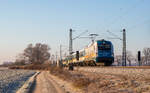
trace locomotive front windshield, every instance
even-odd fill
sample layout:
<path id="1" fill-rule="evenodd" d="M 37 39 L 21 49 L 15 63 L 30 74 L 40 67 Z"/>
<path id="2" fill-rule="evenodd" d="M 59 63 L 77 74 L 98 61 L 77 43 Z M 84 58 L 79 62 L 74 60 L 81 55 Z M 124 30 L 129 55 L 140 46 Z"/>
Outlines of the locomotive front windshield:
<path id="1" fill-rule="evenodd" d="M 98 50 L 111 50 L 111 45 L 109 44 L 103 44 L 98 46 Z"/>

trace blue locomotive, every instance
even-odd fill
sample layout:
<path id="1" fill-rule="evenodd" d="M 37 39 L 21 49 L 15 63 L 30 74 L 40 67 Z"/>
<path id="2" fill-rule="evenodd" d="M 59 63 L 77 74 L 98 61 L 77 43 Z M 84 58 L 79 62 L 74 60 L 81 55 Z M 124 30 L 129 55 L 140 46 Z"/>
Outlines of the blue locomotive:
<path id="1" fill-rule="evenodd" d="M 89 45 L 88 46 L 81 50 L 76 52 L 77 53 L 73 53 L 71 59 L 69 56 L 67 57 L 63 60 L 63 64 L 66 65 L 72 64 L 76 66 L 77 65 L 83 66 L 88 65 L 90 66 L 93 65 L 91 66 L 95 65 L 99 65 L 104 64 L 102 65 L 108 66 L 112 65 L 112 64 L 114 61 L 114 51 L 113 44 L 109 41 L 107 41 L 103 39 L 104 40 L 98 40 L 94 42 L 93 42 Z"/>

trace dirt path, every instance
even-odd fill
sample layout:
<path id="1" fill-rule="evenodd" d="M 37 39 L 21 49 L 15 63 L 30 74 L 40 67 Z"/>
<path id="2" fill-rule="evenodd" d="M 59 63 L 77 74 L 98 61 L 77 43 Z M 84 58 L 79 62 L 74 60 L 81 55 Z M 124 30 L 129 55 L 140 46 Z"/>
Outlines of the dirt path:
<path id="1" fill-rule="evenodd" d="M 65 93 L 63 89 L 59 87 L 59 85 L 55 82 L 56 81 L 52 79 L 48 72 L 44 71 L 40 73 L 36 78 L 36 82 L 35 87 L 33 91 L 33 93 Z"/>

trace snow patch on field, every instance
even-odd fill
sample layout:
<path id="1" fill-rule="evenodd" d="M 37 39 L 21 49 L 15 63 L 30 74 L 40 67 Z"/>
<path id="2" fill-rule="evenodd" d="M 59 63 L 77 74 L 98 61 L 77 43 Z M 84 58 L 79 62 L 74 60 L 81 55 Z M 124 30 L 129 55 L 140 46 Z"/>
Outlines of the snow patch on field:
<path id="1" fill-rule="evenodd" d="M 16 70 L 4 69 L 0 69 L 0 93 L 16 93 L 17 90 L 22 87 L 22 86 L 29 78 L 30 77 L 36 73 L 35 71 L 23 70 Z"/>

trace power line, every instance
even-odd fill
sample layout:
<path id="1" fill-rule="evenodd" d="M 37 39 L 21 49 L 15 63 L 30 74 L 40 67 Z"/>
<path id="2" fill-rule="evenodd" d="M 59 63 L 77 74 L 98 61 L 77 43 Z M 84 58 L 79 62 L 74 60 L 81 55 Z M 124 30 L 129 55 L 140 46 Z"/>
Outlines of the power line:
<path id="1" fill-rule="evenodd" d="M 131 12 L 131 11 L 128 10 L 133 10 L 134 9 L 140 4 L 144 2 L 144 0 L 140 0 L 139 4 L 134 4 L 131 8 L 127 9 L 127 11 L 122 14 L 124 15 L 121 15 L 118 17 L 113 20 L 115 21 L 113 21 L 109 24 L 108 24 L 107 28 L 111 27 L 114 23 L 115 25 L 115 22 L 119 21 L 119 20 Z"/>
<path id="2" fill-rule="evenodd" d="M 109 39 L 118 39 L 123 40 L 121 38 L 108 30 L 106 31 L 113 36 L 115 36 Z"/>
<path id="3" fill-rule="evenodd" d="M 88 38 L 92 40 L 93 43 L 95 40 L 99 35 L 97 34 L 90 34 L 89 36 L 85 37 L 78 37 L 81 38 Z M 100 37 L 99 36 L 99 38 L 100 38 Z"/>
<path id="4" fill-rule="evenodd" d="M 126 30 L 124 29 L 122 30 L 123 34 L 123 38 L 119 38 L 118 36 L 113 33 L 109 31 L 106 32 L 110 33 L 113 37 L 114 35 L 113 39 L 118 39 L 122 41 L 123 42 L 122 55 L 122 66 L 126 66 Z"/>
<path id="5" fill-rule="evenodd" d="M 138 25 L 144 25 L 148 23 L 149 21 L 150 23 L 150 18 L 149 20 L 145 20 L 144 22 L 134 25 L 128 28 L 128 30 L 137 29 L 135 28 L 140 26 Z"/>
<path id="6" fill-rule="evenodd" d="M 73 37 L 73 30 L 71 28 L 69 31 L 69 55 L 72 56 L 73 50 L 73 40 L 74 40 L 80 37 L 84 34 L 88 32 L 88 30 L 85 31 L 80 34 L 74 38 Z"/>
<path id="7" fill-rule="evenodd" d="M 74 38 L 72 39 L 74 40 L 78 38 L 84 34 L 88 32 L 88 30 L 87 30 L 83 32 Z"/>

